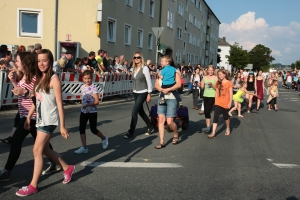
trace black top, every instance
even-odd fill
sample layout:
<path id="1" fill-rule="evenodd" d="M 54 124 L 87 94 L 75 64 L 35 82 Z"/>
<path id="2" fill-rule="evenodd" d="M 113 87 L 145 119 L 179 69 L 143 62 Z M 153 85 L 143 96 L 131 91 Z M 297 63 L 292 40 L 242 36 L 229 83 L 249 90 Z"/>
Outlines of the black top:
<path id="1" fill-rule="evenodd" d="M 251 81 L 247 82 L 247 90 L 250 91 L 254 91 L 255 90 L 254 85 L 254 81 L 250 82 Z"/>

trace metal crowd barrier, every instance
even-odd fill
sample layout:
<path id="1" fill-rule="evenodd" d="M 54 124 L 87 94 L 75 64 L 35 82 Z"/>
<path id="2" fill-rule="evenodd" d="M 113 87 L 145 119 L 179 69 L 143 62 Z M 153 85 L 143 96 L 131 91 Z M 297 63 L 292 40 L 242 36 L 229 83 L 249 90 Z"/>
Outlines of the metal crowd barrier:
<path id="1" fill-rule="evenodd" d="M 133 82 L 132 75 L 125 74 L 117 74 L 113 75 L 109 74 L 104 74 L 100 77 L 94 74 L 93 77 L 93 84 L 97 85 L 99 97 L 101 102 L 104 97 L 115 96 L 113 95 L 131 94 L 133 91 Z M 58 74 L 62 84 L 62 94 L 63 100 L 81 100 L 81 95 L 80 88 L 83 84 L 82 74 L 65 72 Z M 16 105 L 18 102 L 18 98 L 12 93 L 13 85 L 7 77 L 8 73 L 4 71 L 0 71 L 0 107 L 3 105 Z M 185 85 L 186 85 L 190 82 L 190 75 L 184 75 Z M 152 85 L 155 86 L 156 75 L 151 75 Z"/>

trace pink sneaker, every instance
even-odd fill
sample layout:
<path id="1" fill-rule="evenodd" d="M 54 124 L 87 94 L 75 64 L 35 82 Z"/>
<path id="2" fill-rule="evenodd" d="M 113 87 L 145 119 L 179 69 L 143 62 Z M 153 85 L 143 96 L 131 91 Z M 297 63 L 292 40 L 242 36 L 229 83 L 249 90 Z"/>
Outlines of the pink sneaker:
<path id="1" fill-rule="evenodd" d="M 72 177 L 72 175 L 75 169 L 75 166 L 73 165 L 69 165 L 68 169 L 64 171 L 64 177 L 63 184 L 66 184 L 70 182 Z"/>
<path id="2" fill-rule="evenodd" d="M 34 194 L 38 192 L 38 189 L 33 187 L 34 186 L 28 185 L 30 186 L 21 187 L 23 188 L 19 189 L 20 190 L 16 192 L 16 195 L 22 197 L 23 197 Z"/>

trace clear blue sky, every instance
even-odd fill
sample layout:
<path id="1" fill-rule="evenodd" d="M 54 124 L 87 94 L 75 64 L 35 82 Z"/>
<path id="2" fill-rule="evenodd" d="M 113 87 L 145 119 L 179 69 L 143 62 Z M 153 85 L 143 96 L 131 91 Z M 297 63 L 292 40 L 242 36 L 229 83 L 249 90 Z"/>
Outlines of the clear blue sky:
<path id="1" fill-rule="evenodd" d="M 280 62 L 285 65 L 300 60 L 300 0 L 206 0 L 206 2 L 222 24 L 220 26 L 219 37 L 226 37 L 228 42 L 231 43 L 237 42 L 246 49 L 249 50 L 256 44 L 262 44 L 268 47 L 272 50 L 272 55 L 276 60 L 272 63 Z"/>

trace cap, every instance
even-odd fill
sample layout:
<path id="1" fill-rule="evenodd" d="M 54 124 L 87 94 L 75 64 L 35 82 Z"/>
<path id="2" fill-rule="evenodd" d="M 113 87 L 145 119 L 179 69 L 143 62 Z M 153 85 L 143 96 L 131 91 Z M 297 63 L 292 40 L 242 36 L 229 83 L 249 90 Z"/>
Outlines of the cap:
<path id="1" fill-rule="evenodd" d="M 254 74 L 254 72 L 252 71 L 250 71 L 249 74 Z"/>
<path id="2" fill-rule="evenodd" d="M 73 54 L 71 51 L 67 51 L 66 54 L 70 54 L 73 55 Z"/>
<path id="3" fill-rule="evenodd" d="M 36 43 L 34 46 L 34 50 L 41 49 L 42 49 L 42 45 L 40 43 Z"/>

